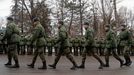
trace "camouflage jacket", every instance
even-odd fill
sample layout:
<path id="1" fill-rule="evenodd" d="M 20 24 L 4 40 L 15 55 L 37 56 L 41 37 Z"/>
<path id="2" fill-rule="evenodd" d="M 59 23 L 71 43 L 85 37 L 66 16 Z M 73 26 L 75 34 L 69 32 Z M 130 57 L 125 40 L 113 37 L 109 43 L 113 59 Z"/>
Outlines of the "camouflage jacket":
<path id="1" fill-rule="evenodd" d="M 110 30 L 106 33 L 105 46 L 107 48 L 116 48 L 117 47 L 116 40 L 116 35 L 114 31 Z"/>
<path id="2" fill-rule="evenodd" d="M 2 41 L 7 40 L 7 42 L 8 44 L 19 43 L 20 39 L 19 33 L 20 35 L 20 33 L 18 28 L 14 22 L 10 22 L 9 24 L 8 22 L 6 29 L 5 34 L 2 40 Z"/>
<path id="3" fill-rule="evenodd" d="M 40 24 L 36 25 L 32 33 L 31 41 L 32 45 L 35 41 L 36 42 L 35 46 L 40 47 L 41 46 L 45 46 L 46 44 L 46 40 L 45 39 L 46 35 L 45 34 L 45 30 L 41 24 L 39 23 Z"/>

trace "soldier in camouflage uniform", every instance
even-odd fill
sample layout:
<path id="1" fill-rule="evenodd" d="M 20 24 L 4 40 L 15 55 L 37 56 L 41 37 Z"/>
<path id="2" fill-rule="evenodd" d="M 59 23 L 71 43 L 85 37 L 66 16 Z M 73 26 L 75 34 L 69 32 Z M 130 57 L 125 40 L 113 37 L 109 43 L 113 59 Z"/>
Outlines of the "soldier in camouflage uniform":
<path id="1" fill-rule="evenodd" d="M 70 43 L 69 46 L 70 44 L 69 48 L 71 53 L 74 53 L 72 52 L 73 46 L 73 38 L 70 37 L 69 39 Z"/>
<path id="2" fill-rule="evenodd" d="M 84 49 L 85 42 L 85 38 L 83 37 L 81 37 L 80 40 L 79 48 L 80 50 L 80 54 L 81 56 Z"/>
<path id="3" fill-rule="evenodd" d="M 30 37 L 32 36 L 30 35 L 28 35 L 26 39 L 27 51 L 27 55 L 32 55 L 33 53 L 33 44 L 29 44 L 31 43 Z"/>
<path id="4" fill-rule="evenodd" d="M 31 64 L 27 65 L 31 68 L 34 68 L 34 65 L 36 61 L 38 55 L 39 55 L 42 61 L 43 65 L 41 68 L 37 68 L 40 69 L 47 69 L 46 62 L 44 54 L 44 45 L 46 45 L 46 43 L 45 36 L 46 38 L 45 30 L 41 24 L 40 23 L 38 18 L 34 18 L 33 22 L 34 20 L 34 29 L 32 34 L 33 34 L 31 38 L 31 43 L 32 45 L 35 41 L 36 43 L 35 42 L 36 49 L 35 50 L 33 59 Z"/>
<path id="5" fill-rule="evenodd" d="M 97 54 L 100 55 L 100 47 L 99 49 L 100 45 L 100 40 L 96 37 L 94 42 L 95 48 Z"/>
<path id="6" fill-rule="evenodd" d="M 22 35 L 20 39 L 20 53 L 21 55 L 25 55 L 26 51 L 25 50 L 25 37 Z"/>
<path id="7" fill-rule="evenodd" d="M 106 43 L 105 47 L 105 51 L 106 49 L 105 54 L 105 63 L 106 61 L 105 67 L 109 67 L 109 58 L 111 51 L 113 55 L 120 63 L 120 67 L 124 66 L 123 65 L 123 60 L 118 56 L 116 51 L 117 47 L 117 46 L 116 42 L 117 44 L 116 39 L 117 39 L 116 36 L 115 32 L 110 28 L 110 25 L 106 25 L 105 29 L 106 31 L 106 36 L 105 43 L 106 41 L 105 45 Z"/>
<path id="8" fill-rule="evenodd" d="M 0 54 L 3 54 L 4 50 L 3 49 L 3 44 L 1 40 L 0 43 Z M 2 39 L 3 35 L 3 33 L 0 33 L 0 39 Z"/>
<path id="9" fill-rule="evenodd" d="M 53 41 L 53 44 L 55 52 L 55 56 L 57 56 L 58 52 L 59 44 L 55 44 L 58 39 L 56 36 Z"/>
<path id="10" fill-rule="evenodd" d="M 88 24 L 90 23 L 86 22 L 84 24 L 86 32 L 85 35 L 86 42 L 85 43 L 85 47 L 83 51 L 82 57 L 82 61 L 80 66 L 78 67 L 84 69 L 85 67 L 86 54 L 89 53 L 91 53 L 93 57 L 99 61 L 100 65 L 99 69 L 102 69 L 104 64 L 103 62 L 99 57 L 94 51 L 94 32 L 92 28 L 88 26 L 90 25 Z"/>
<path id="11" fill-rule="evenodd" d="M 119 34 L 119 38 L 118 43 L 121 49 L 122 51 L 123 49 L 123 53 L 126 63 L 125 61 L 124 65 L 129 66 L 130 66 L 132 62 L 130 58 L 129 53 L 131 45 L 132 38 L 131 35 L 130 31 L 127 29 L 126 25 L 122 24 L 124 25 L 121 25 L 121 29 L 122 29 L 120 33 Z"/>
<path id="12" fill-rule="evenodd" d="M 74 55 L 77 56 L 78 56 L 79 43 L 79 38 L 77 36 L 74 40 Z"/>
<path id="13" fill-rule="evenodd" d="M 56 66 L 59 60 L 63 53 L 64 54 L 65 54 L 68 59 L 72 62 L 73 66 L 71 69 L 74 70 L 77 66 L 77 65 L 72 56 L 70 53 L 69 46 L 69 40 L 67 31 L 66 27 L 65 27 L 63 22 L 61 21 L 59 21 L 59 36 L 57 41 L 55 42 L 59 44 L 59 50 L 54 62 L 52 65 L 48 65 L 54 69 L 56 69 Z"/>
<path id="14" fill-rule="evenodd" d="M 46 38 L 47 43 L 48 55 L 48 56 L 52 56 L 52 38 L 48 37 L 49 38 Z"/>
<path id="15" fill-rule="evenodd" d="M 8 21 L 5 34 L 2 40 L 2 42 L 6 40 L 7 40 L 8 46 L 8 62 L 4 65 L 9 66 L 11 66 L 10 68 L 19 68 L 18 55 L 17 51 L 16 48 L 17 50 L 17 45 L 19 42 L 20 37 L 19 36 L 19 31 L 16 25 L 13 21 L 13 18 L 9 17 L 7 19 Z M 15 63 L 16 64 L 12 66 L 11 65 L 12 64 L 11 60 L 12 62 L 12 57 L 14 59 Z"/>
<path id="16" fill-rule="evenodd" d="M 105 45 L 105 41 L 104 37 L 101 37 L 100 40 L 99 51 L 100 49 L 100 56 L 103 56 L 104 55 Z"/>

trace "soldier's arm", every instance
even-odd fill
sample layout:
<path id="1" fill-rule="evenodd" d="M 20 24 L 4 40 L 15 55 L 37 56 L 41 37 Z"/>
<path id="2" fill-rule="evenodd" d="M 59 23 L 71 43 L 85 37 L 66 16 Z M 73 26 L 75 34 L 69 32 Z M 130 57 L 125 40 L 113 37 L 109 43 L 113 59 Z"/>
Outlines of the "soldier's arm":
<path id="1" fill-rule="evenodd" d="M 13 31 L 13 30 L 12 26 L 8 25 L 10 26 L 7 26 L 4 37 L 1 39 L 3 41 L 12 35 Z"/>
<path id="2" fill-rule="evenodd" d="M 39 29 L 35 28 L 37 29 L 34 29 L 31 39 L 31 44 L 39 37 L 40 33 Z"/>

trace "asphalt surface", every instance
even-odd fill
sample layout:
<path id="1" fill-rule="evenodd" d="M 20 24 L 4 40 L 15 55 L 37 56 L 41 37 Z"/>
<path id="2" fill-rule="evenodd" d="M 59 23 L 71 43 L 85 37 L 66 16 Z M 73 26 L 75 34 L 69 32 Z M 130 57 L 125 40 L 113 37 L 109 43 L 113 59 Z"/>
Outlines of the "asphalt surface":
<path id="1" fill-rule="evenodd" d="M 19 56 L 20 68 L 18 69 L 13 69 L 5 67 L 4 65 L 7 61 L 7 59 L 6 55 L 0 55 L 0 75 L 134 75 L 134 67 L 133 63 L 130 67 L 123 66 L 125 67 L 120 68 L 120 65 L 118 61 L 112 57 L 110 57 L 110 66 L 109 68 L 105 68 L 100 70 L 99 68 L 98 70 L 99 64 L 94 58 L 89 56 L 90 57 L 87 57 L 86 63 L 86 67 L 85 69 L 81 69 L 71 70 L 69 69 L 73 66 L 72 65 L 69 61 L 70 60 L 67 60 L 65 56 L 61 57 L 61 58 L 58 64 L 57 63 L 57 67 L 56 69 L 52 69 L 48 66 L 48 69 L 46 70 L 38 70 L 38 67 L 42 66 L 42 64 L 39 57 L 38 58 L 37 63 L 36 61 L 35 67 L 34 69 L 28 68 L 27 65 L 28 64 L 31 62 L 32 58 L 32 56 L 26 56 L 28 55 L 22 56 L 21 55 Z M 52 64 L 54 60 L 55 56 L 46 56 L 47 64 L 48 65 L 48 64 Z M 81 61 L 81 57 L 79 56 L 77 57 L 75 57 L 75 59 L 78 65 L 80 65 Z M 132 61 L 134 61 L 134 57 L 130 57 L 132 58 Z M 104 57 L 101 57 L 103 60 L 104 62 Z"/>

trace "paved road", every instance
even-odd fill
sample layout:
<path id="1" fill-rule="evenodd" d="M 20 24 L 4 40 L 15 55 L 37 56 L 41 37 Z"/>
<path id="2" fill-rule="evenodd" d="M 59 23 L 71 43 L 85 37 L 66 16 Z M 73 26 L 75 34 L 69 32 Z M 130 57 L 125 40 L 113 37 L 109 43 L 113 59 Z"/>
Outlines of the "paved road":
<path id="1" fill-rule="evenodd" d="M 116 61 L 113 57 L 109 57 L 111 58 L 110 60 L 111 64 L 110 62 L 110 68 L 104 68 L 103 70 L 99 70 L 98 68 L 99 64 L 94 58 L 90 57 L 87 58 L 86 63 L 86 68 L 84 69 L 78 69 L 74 71 L 69 69 L 73 66 L 72 65 L 66 58 L 67 57 L 62 57 L 57 65 L 57 69 L 53 70 L 55 69 L 50 69 L 49 66 L 47 70 L 38 70 L 38 67 L 42 66 L 42 64 L 39 58 L 38 59 L 36 63 L 35 68 L 33 69 L 28 68 L 26 65 L 31 62 L 32 56 L 19 56 L 20 66 L 20 68 L 18 69 L 11 69 L 4 66 L 4 63 L 6 63 L 7 59 L 5 55 L 0 55 L 0 75 L 134 75 L 134 67 L 133 63 L 131 67 L 126 67 L 120 68 L 119 65 L 118 61 Z M 48 64 L 52 64 L 54 59 L 54 56 L 46 57 L 47 63 Z M 81 61 L 81 57 L 75 57 L 76 60 L 79 65 Z M 134 57 L 132 57 L 133 62 L 134 61 Z M 102 59 L 104 60 L 103 56 Z"/>

